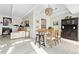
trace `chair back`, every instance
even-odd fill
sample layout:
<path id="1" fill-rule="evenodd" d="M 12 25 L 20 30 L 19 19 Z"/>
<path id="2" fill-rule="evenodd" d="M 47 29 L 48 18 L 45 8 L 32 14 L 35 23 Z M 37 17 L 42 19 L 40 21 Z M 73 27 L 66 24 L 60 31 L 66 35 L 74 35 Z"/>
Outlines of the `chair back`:
<path id="1" fill-rule="evenodd" d="M 51 40 L 53 36 L 54 38 L 54 29 L 48 29 L 47 32 L 47 38 L 48 36 Z"/>
<path id="2" fill-rule="evenodd" d="M 56 30 L 55 31 L 55 38 L 61 38 L 61 32 L 63 32 L 59 29 L 58 29 Z"/>

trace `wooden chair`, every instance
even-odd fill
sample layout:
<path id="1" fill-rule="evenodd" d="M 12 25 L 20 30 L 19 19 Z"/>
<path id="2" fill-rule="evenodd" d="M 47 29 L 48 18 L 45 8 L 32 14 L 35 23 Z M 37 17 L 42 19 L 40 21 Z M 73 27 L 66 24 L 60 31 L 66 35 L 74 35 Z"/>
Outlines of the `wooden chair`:
<path id="1" fill-rule="evenodd" d="M 59 29 L 56 29 L 55 32 L 55 45 L 60 43 L 61 41 L 61 32 L 63 32 Z"/>
<path id="2" fill-rule="evenodd" d="M 47 31 L 46 39 L 47 41 L 47 43 L 51 48 L 54 44 L 56 46 L 59 42 L 60 41 L 61 43 L 61 31 L 59 30 L 54 30 L 56 29 L 51 30 L 51 29 Z"/>
<path id="3" fill-rule="evenodd" d="M 55 38 L 54 35 L 55 37 L 54 33 L 54 29 L 48 29 L 46 36 L 46 41 L 47 45 L 49 45 L 52 49 L 53 44 L 54 45 Z"/>

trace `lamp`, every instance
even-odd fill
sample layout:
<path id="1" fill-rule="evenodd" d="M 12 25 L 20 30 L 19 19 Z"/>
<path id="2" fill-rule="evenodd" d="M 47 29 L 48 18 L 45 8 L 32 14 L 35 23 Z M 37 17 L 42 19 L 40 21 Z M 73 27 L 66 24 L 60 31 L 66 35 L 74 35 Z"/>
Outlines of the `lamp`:
<path id="1" fill-rule="evenodd" d="M 45 10 L 45 14 L 48 16 L 51 16 L 53 11 L 53 10 L 48 4 L 48 6 Z"/>

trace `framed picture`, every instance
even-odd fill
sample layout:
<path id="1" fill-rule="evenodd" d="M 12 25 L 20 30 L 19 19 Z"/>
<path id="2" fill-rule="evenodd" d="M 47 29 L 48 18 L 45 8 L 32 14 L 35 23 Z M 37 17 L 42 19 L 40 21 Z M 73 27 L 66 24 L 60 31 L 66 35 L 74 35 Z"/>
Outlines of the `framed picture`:
<path id="1" fill-rule="evenodd" d="M 41 22 L 41 28 L 46 28 L 46 19 L 43 19 L 42 17 Z"/>
<path id="2" fill-rule="evenodd" d="M 58 25 L 58 21 L 53 21 L 53 25 Z"/>
<path id="3" fill-rule="evenodd" d="M 3 18 L 3 26 L 9 26 L 12 22 L 12 18 L 4 17 Z"/>

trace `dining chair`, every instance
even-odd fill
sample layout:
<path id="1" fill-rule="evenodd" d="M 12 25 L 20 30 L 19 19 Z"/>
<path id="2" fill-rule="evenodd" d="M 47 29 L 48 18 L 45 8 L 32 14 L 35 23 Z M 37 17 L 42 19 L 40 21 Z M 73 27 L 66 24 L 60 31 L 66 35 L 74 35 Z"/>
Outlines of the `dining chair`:
<path id="1" fill-rule="evenodd" d="M 51 30 L 51 29 L 47 31 L 46 38 L 46 42 L 51 48 L 54 44 L 55 46 L 60 43 L 58 42 L 61 42 L 61 30 L 56 29 L 58 30 L 55 29 Z"/>
<path id="2" fill-rule="evenodd" d="M 61 32 L 63 32 L 59 29 L 56 29 L 54 32 L 55 36 L 55 40 L 53 41 L 55 41 L 55 45 L 60 43 L 61 41 Z"/>
<path id="3" fill-rule="evenodd" d="M 56 45 L 54 44 L 55 42 L 55 38 L 54 29 L 48 29 L 46 36 L 46 44 L 52 48 L 53 45 Z"/>

